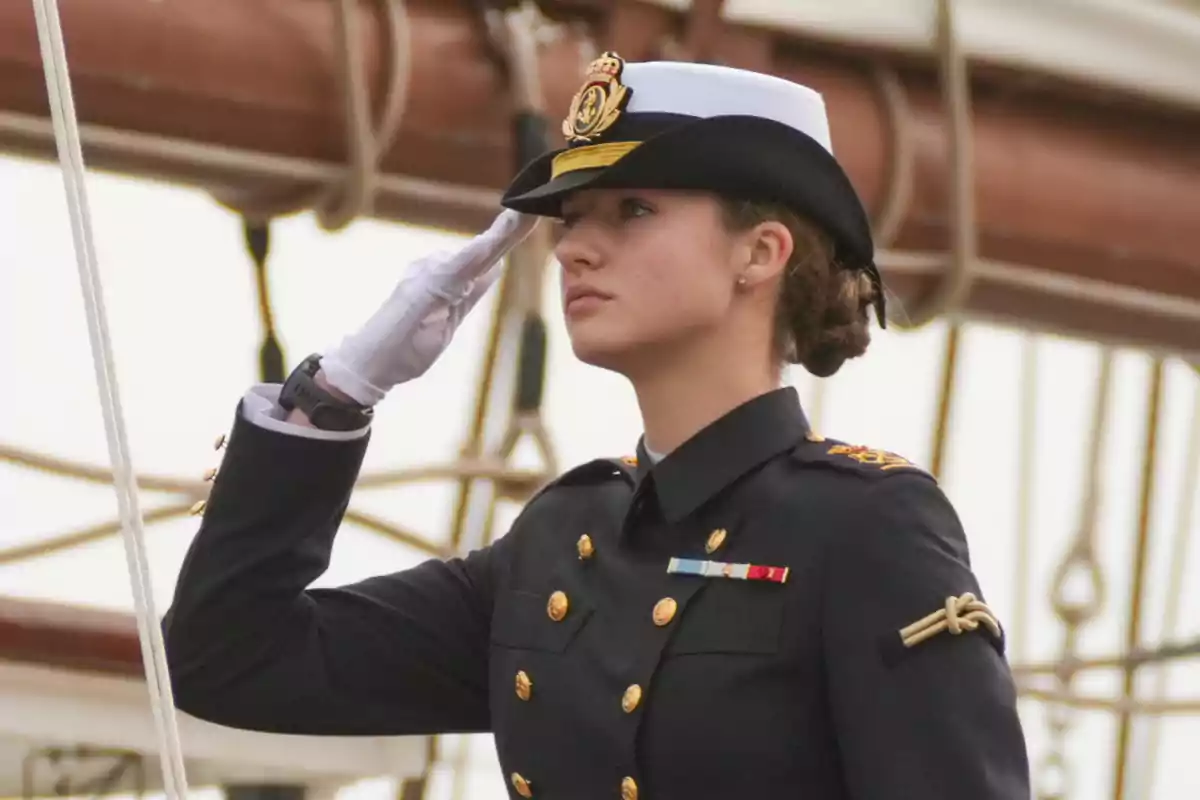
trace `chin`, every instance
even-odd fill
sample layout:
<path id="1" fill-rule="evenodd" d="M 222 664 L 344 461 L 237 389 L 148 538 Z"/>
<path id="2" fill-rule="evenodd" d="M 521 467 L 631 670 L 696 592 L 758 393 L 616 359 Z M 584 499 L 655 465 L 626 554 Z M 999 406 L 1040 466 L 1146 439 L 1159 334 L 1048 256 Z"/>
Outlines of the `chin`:
<path id="1" fill-rule="evenodd" d="M 607 336 L 599 331 L 584 331 L 569 325 L 568 332 L 573 352 L 577 359 L 589 365 L 624 374 L 624 366 L 630 363 L 638 345 L 623 337 Z"/>
<path id="2" fill-rule="evenodd" d="M 590 342 L 583 344 L 572 341 L 572 349 L 577 359 L 588 365 L 620 373 L 625 373 L 621 366 L 628 360 L 628 353 L 624 348 L 608 347 L 595 343 Z"/>

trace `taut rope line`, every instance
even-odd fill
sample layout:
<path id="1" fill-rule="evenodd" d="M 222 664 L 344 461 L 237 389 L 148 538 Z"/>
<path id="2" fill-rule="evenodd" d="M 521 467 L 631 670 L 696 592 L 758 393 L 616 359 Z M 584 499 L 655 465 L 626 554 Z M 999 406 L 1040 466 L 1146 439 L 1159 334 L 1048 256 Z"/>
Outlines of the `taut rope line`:
<path id="1" fill-rule="evenodd" d="M 85 185 L 85 173 L 77 119 L 58 9 L 57 0 L 33 0 L 40 46 L 57 149 L 63 180 L 77 266 L 84 300 L 90 342 L 114 481 L 150 702 L 160 744 L 160 758 L 166 794 L 174 800 L 186 800 L 188 792 L 165 651 L 154 603 L 144 540 L 144 527 L 119 394 Z"/>

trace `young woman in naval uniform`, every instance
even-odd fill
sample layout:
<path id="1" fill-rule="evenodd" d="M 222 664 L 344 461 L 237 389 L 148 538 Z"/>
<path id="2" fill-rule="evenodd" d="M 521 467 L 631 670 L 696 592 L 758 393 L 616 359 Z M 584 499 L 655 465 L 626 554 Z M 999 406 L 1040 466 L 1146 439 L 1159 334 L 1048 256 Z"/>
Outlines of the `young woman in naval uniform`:
<path id="1" fill-rule="evenodd" d="M 825 440 L 810 430 L 792 387 L 781 387 L 782 367 L 793 362 L 824 378 L 867 349 L 872 309 L 883 325 L 883 296 L 866 215 L 833 153 L 823 100 L 808 87 L 744 70 L 680 63 L 628 63 L 609 52 L 594 62 L 564 122 L 567 146 L 530 164 L 511 185 L 496 222 L 457 253 L 418 260 L 367 324 L 322 356 L 309 357 L 282 386 L 254 386 L 240 403 L 223 462 L 164 627 L 176 699 L 181 710 L 225 725 L 286 733 L 391 735 L 492 731 L 511 797 L 575 800 L 737 798 L 828 800 L 1029 800 L 1028 763 L 1000 626 L 981 599 L 960 521 L 932 477 L 899 456 Z M 505 536 L 486 548 L 340 588 L 308 589 L 324 570 L 366 448 L 372 409 L 393 386 L 423 375 L 497 276 L 498 261 L 545 217 L 557 219 L 566 329 L 581 361 L 627 376 L 644 417 L 637 463 L 603 458 L 572 469 L 537 493 Z"/>

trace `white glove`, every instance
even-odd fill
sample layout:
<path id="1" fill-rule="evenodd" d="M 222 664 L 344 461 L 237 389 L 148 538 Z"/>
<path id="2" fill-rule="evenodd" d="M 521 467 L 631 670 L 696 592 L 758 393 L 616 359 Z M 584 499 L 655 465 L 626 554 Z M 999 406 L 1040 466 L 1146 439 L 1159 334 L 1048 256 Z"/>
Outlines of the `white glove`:
<path id="1" fill-rule="evenodd" d="M 533 231 L 541 218 L 505 209 L 488 228 L 456 252 L 432 254 L 413 263 L 385 303 L 358 332 L 346 337 L 338 346 L 323 355 L 321 368 L 329 384 L 362 404 L 372 406 L 382 400 L 391 387 L 423 375 L 447 347 L 462 320 L 490 288 L 500 274 L 503 257 Z"/>

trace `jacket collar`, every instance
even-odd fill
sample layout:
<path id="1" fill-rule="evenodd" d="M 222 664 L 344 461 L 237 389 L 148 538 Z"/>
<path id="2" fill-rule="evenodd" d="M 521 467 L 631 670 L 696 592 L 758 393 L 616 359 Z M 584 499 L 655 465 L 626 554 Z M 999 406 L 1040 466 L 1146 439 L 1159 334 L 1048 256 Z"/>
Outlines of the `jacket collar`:
<path id="1" fill-rule="evenodd" d="M 772 458 L 795 447 L 811 430 L 801 407 L 796 389 L 785 387 L 759 396 L 734 409 L 699 432 L 656 464 L 651 463 L 644 446 L 644 438 L 639 441 L 637 451 L 637 477 L 639 485 L 649 478 L 663 517 L 670 523 L 679 522 L 747 473 Z"/>

